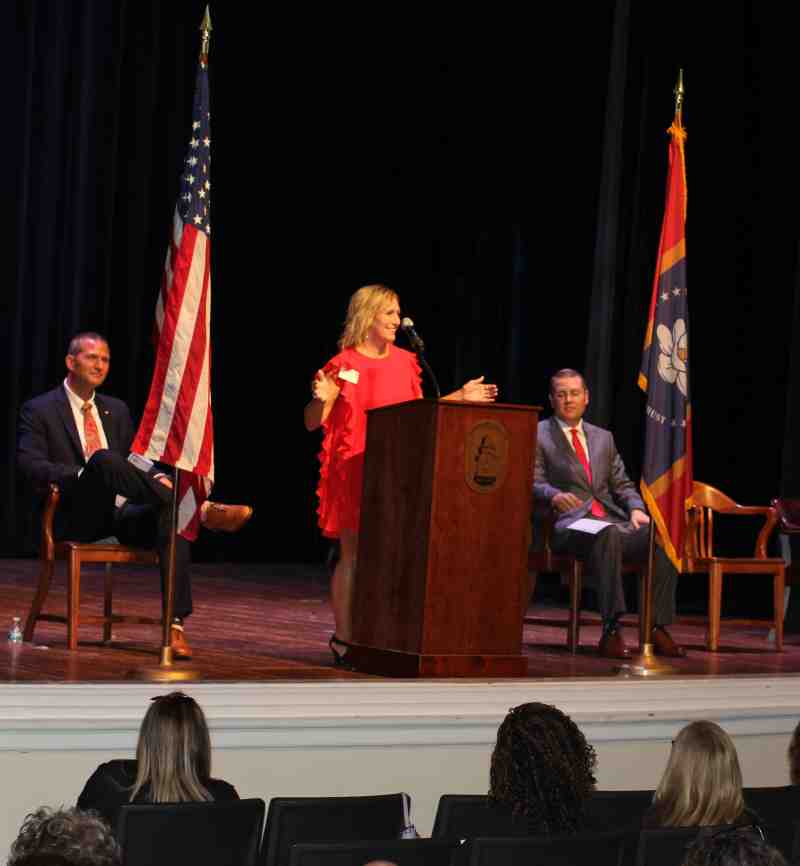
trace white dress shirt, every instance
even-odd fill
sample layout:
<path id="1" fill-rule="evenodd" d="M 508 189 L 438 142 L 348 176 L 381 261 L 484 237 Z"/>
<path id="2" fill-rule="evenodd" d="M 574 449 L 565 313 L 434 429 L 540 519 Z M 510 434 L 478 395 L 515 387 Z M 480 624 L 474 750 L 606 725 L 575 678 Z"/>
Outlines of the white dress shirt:
<path id="1" fill-rule="evenodd" d="M 85 428 L 83 406 L 87 401 L 92 406 L 89 411 L 93 415 L 98 432 L 101 445 L 103 449 L 108 449 L 108 442 L 96 403 L 94 391 L 88 400 L 84 400 L 69 387 L 67 379 L 63 383 L 74 418 L 84 455 L 86 454 Z M 128 500 L 124 497 L 118 494 L 115 498 L 115 507 L 119 508 Z M 78 478 L 83 473 L 83 467 L 78 471 Z"/>
<path id="2" fill-rule="evenodd" d="M 97 406 L 95 400 L 95 393 L 94 391 L 89 399 L 85 400 L 74 392 L 69 386 L 66 378 L 63 383 L 71 408 L 84 454 L 85 456 L 86 450 L 84 414 L 82 408 L 86 402 L 90 403 L 91 407 L 90 411 L 95 421 L 101 444 L 104 449 L 108 449 L 108 442 Z"/>
<path id="3" fill-rule="evenodd" d="M 582 444 L 590 466 L 591 468 L 591 457 L 588 446 L 588 442 L 583 429 L 582 419 L 579 420 L 577 424 L 572 425 L 566 424 L 557 417 L 556 420 L 563 432 L 571 449 L 575 451 L 571 430 L 577 427 L 577 435 Z"/>

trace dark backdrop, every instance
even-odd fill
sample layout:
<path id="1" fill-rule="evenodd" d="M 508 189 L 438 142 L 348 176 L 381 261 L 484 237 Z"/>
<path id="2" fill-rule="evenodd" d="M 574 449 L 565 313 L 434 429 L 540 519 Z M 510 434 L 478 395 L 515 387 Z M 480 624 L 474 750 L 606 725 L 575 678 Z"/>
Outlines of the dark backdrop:
<path id="1" fill-rule="evenodd" d="M 429 345 L 429 359 L 447 390 L 482 372 L 499 384 L 503 400 L 546 403 L 547 376 L 558 366 L 586 367 L 592 390 L 591 420 L 612 426 L 632 474 L 639 475 L 644 399 L 635 386 L 663 207 L 668 137 L 677 67 L 685 67 L 689 205 L 688 250 L 696 477 L 719 486 L 739 501 L 759 503 L 800 486 L 793 430 L 800 410 L 800 357 L 790 351 L 798 327 L 797 284 L 796 154 L 785 128 L 786 107 L 769 109 L 774 97 L 793 97 L 779 59 L 788 54 L 778 26 L 758 4 L 734 0 L 713 16 L 698 4 L 631 4 L 629 0 L 600 0 L 520 17 L 521 12 L 415 14 L 397 6 L 378 13 L 283 11 L 227 2 L 212 9 L 213 381 L 216 421 L 217 499 L 253 502 L 257 518 L 238 538 L 204 538 L 196 555 L 223 560 L 316 561 L 325 554 L 314 524 L 317 435 L 305 433 L 300 416 L 312 374 L 333 352 L 350 292 L 378 279 L 395 287 Z M 5 58 L 8 102 L 0 172 L 13 219 L 3 263 L 0 380 L 5 398 L 0 448 L 0 553 L 18 555 L 27 543 L 13 467 L 16 414 L 21 401 L 61 381 L 67 338 L 81 328 L 107 333 L 114 354 L 107 389 L 141 410 L 153 368 L 149 334 L 189 123 L 202 1 L 19 0 L 12 13 L 13 33 Z"/>

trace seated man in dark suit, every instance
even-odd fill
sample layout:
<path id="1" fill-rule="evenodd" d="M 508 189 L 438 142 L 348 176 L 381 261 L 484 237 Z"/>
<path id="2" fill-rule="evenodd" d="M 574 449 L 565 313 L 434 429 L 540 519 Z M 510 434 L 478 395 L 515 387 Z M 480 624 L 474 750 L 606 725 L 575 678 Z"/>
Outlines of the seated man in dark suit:
<path id="1" fill-rule="evenodd" d="M 115 535 L 122 543 L 157 547 L 164 590 L 171 530 L 171 479 L 156 466 L 141 469 L 126 459 L 135 434 L 129 409 L 121 400 L 95 392 L 108 376 L 111 355 L 106 339 L 97 333 L 84 332 L 72 338 L 66 358 L 67 376 L 60 386 L 25 403 L 20 411 L 16 458 L 20 475 L 38 495 L 45 495 L 51 483 L 59 485 L 61 496 L 54 520 L 55 538 L 87 542 Z M 174 620 L 171 627 L 171 641 L 174 658 L 191 658 L 191 651 L 183 633 L 183 621 L 192 612 L 189 541 L 178 535 L 176 549 Z M 252 515 L 252 507 L 223 505 L 206 501 L 201 509 L 201 524 L 212 530 L 234 531 L 240 529 Z"/>
<path id="2" fill-rule="evenodd" d="M 582 374 L 572 369 L 562 369 L 551 378 L 549 399 L 555 414 L 538 426 L 534 487 L 534 499 L 551 507 L 557 514 L 552 537 L 553 552 L 572 552 L 585 561 L 588 582 L 594 580 L 604 629 L 599 646 L 600 655 L 611 658 L 623 658 L 628 654 L 618 620 L 626 610 L 621 578 L 622 559 L 646 559 L 649 543 L 649 519 L 637 490 L 628 477 L 611 432 L 581 421 L 590 398 Z M 684 656 L 684 651 L 673 640 L 665 627 L 674 620 L 677 573 L 661 547 L 657 545 L 653 581 L 653 645 L 656 653 L 673 657 Z M 579 519 L 592 517 L 612 524 L 595 535 L 568 528 Z"/>

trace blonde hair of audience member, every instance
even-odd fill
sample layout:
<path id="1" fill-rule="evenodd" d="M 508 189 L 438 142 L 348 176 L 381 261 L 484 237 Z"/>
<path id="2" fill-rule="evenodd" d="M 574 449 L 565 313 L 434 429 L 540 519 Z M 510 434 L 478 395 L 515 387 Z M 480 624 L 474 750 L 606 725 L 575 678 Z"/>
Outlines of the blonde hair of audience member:
<path id="1" fill-rule="evenodd" d="M 165 802 L 207 801 L 214 799 L 202 782 L 211 776 L 211 755 L 210 738 L 205 717 L 199 705 L 190 697 L 181 692 L 172 693 L 154 698 L 142 722 L 137 747 L 137 775 L 130 797 L 131 803 L 143 787 L 149 785 L 149 800 L 154 803 Z"/>
<path id="2" fill-rule="evenodd" d="M 742 790 L 742 777 L 736 749 L 729 735 L 717 724 L 706 720 L 693 722 L 683 728 L 674 741 L 667 766 L 654 797 L 654 813 L 660 826 L 709 826 L 734 823 L 740 817 L 745 808 Z"/>
<path id="3" fill-rule="evenodd" d="M 800 785 L 800 724 L 799 722 L 793 733 L 788 752 L 791 784 Z"/>
<path id="4" fill-rule="evenodd" d="M 359 288 L 350 298 L 344 328 L 338 343 L 340 349 L 352 348 L 363 344 L 366 340 L 371 327 L 379 313 L 388 306 L 394 304 L 400 305 L 398 296 L 393 290 L 382 284 L 372 284 Z"/>

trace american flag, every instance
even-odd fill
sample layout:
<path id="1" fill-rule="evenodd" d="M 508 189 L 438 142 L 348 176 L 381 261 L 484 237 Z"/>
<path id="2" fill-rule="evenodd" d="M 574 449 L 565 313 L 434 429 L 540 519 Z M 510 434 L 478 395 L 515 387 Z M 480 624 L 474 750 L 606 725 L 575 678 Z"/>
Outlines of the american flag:
<path id="1" fill-rule="evenodd" d="M 211 157 L 210 108 L 207 55 L 201 53 L 197 72 L 191 134 L 174 215 L 172 238 L 167 251 L 160 293 L 156 307 L 156 361 L 151 387 L 140 425 L 131 450 L 152 460 L 184 470 L 180 474 L 178 532 L 190 540 L 196 538 L 199 527 L 199 508 L 210 492 L 214 476 L 213 425 L 210 384 L 210 318 L 211 296 L 210 263 L 210 165 Z"/>

